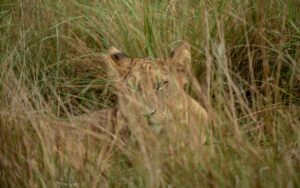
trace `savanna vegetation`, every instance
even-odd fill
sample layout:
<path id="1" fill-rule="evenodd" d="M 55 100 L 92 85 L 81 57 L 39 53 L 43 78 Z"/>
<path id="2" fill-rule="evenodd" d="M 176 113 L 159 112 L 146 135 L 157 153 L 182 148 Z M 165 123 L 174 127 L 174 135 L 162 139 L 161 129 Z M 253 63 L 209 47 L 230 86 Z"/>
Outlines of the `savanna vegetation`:
<path id="1" fill-rule="evenodd" d="M 0 187 L 266 187 L 300 187 L 300 5 L 298 0 L 275 0 L 271 1 L 253 0 L 185 0 L 90 0 L 0 0 Z M 206 108 L 211 119 L 209 124 L 204 131 L 202 123 L 196 121 L 187 126 L 175 121 L 167 126 L 169 131 L 162 132 L 152 131 L 146 121 L 128 123 L 125 138 L 123 132 L 110 132 L 108 127 L 103 127 L 105 134 L 91 130 L 89 124 L 96 124 L 94 115 L 88 115 L 97 110 L 117 108 L 118 102 L 102 56 L 110 46 L 116 46 L 132 57 L 168 57 L 173 48 L 182 40 L 186 41 L 191 45 L 192 55 L 193 82 L 185 89 L 189 94 Z M 205 144 L 196 138 L 207 132 Z M 136 117 L 134 110 L 128 110 L 127 118 Z"/>

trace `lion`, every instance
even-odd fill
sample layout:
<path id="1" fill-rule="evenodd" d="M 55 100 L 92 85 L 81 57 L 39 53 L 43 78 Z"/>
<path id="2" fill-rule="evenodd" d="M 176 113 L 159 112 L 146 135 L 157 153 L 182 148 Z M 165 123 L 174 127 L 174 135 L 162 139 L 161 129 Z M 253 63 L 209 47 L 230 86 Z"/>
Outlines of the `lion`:
<path id="1" fill-rule="evenodd" d="M 125 125 L 130 123 L 141 124 L 137 119 L 147 120 L 146 124 L 159 126 L 161 130 L 164 124 L 178 122 L 186 125 L 196 121 L 197 124 L 207 124 L 208 120 L 208 114 L 204 107 L 201 105 L 186 92 L 184 88 L 188 83 L 188 79 L 191 74 L 191 54 L 190 45 L 183 41 L 172 53 L 169 57 L 164 59 L 144 58 L 131 58 L 125 53 L 114 47 L 109 48 L 108 52 L 104 56 L 104 60 L 109 68 L 109 76 L 118 98 L 118 103 L 116 119 L 116 123 Z"/>
<path id="2" fill-rule="evenodd" d="M 197 143 L 204 144 L 207 140 L 207 127 L 209 120 L 208 113 L 206 109 L 185 91 L 185 87 L 188 83 L 189 79 L 192 76 L 190 44 L 184 42 L 172 52 L 170 57 L 164 59 L 144 58 L 131 58 L 123 52 L 112 46 L 105 55 L 104 53 L 103 60 L 108 68 L 108 76 L 107 80 L 111 81 L 114 92 L 118 98 L 116 107 L 86 113 L 79 116 L 72 116 L 69 122 L 63 123 L 59 121 L 52 122 L 60 127 L 55 131 L 55 151 L 59 154 L 62 147 L 68 153 L 70 157 L 75 157 L 74 162 L 78 166 L 78 161 L 82 161 L 90 150 L 81 143 L 88 143 L 92 146 L 99 146 L 102 151 L 109 156 L 115 146 L 121 149 L 127 147 L 127 143 L 142 143 L 144 138 L 151 138 L 155 142 L 157 138 L 165 138 L 178 139 L 182 144 Z"/>

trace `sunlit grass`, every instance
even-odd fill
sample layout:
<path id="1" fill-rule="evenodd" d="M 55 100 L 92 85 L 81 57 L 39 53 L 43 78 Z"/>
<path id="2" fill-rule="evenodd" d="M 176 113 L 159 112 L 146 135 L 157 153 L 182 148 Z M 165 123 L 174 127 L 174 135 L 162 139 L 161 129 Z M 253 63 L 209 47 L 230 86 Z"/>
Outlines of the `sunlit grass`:
<path id="1" fill-rule="evenodd" d="M 85 1 L 81 0 L 51 1 L 11 1 L 1 0 L 0 5 L 0 182 L 1 187 L 235 187 L 300 187 L 300 61 L 300 11 L 300 4 L 296 0 L 264 2 L 255 0 L 243 1 L 226 0 L 220 1 L 148 1 L 134 0 Z M 108 78 L 107 69 L 101 58 L 111 45 L 123 50 L 132 57 L 167 57 L 172 49 L 182 40 L 189 42 L 192 48 L 192 59 L 194 76 L 188 89 L 191 95 L 208 109 L 213 124 L 206 130 L 208 139 L 204 146 L 199 141 L 201 122 L 193 122 L 192 129 L 175 123 L 165 129 L 169 131 L 159 134 L 152 130 L 144 120 L 137 118 L 133 109 L 128 109 L 128 117 L 132 117 L 128 130 L 112 130 L 111 125 L 99 126 L 107 112 L 116 107 L 118 102 L 112 88 L 112 81 Z M 101 117 L 88 114 L 98 109 Z"/>

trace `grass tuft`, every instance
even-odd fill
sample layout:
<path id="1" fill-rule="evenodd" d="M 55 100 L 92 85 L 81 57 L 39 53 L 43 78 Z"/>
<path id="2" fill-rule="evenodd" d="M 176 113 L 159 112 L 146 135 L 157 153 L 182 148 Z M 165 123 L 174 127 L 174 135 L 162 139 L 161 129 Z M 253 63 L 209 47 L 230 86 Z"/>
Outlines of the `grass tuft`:
<path id="1" fill-rule="evenodd" d="M 246 1 L 223 0 L 219 1 L 159 1 L 123 0 L 85 1 L 81 0 L 49 1 L 34 0 L 30 1 L 2 0 L 0 4 L 0 181 L 0 187 L 235 187 L 300 187 L 300 22 L 299 1 L 295 0 L 265 2 L 256 0 Z M 189 126 L 181 126 L 180 121 L 174 117 L 172 126 L 168 125 L 164 134 L 158 134 L 149 127 L 146 118 L 137 117 L 133 108 L 127 110 L 130 121 L 128 127 L 130 134 L 126 140 L 122 137 L 128 130 L 117 129 L 112 131 L 108 121 L 105 127 L 98 126 L 118 103 L 112 87 L 113 80 L 108 79 L 107 68 L 101 58 L 110 46 L 115 46 L 123 50 L 133 57 L 167 57 L 171 49 L 181 40 L 189 41 L 192 48 L 192 64 L 194 75 L 189 92 L 193 97 L 205 105 L 213 121 L 211 128 L 203 129 L 198 121 Z M 208 139 L 204 146 L 200 141 L 204 131 Z M 97 110 L 100 114 L 98 118 L 89 114 Z"/>

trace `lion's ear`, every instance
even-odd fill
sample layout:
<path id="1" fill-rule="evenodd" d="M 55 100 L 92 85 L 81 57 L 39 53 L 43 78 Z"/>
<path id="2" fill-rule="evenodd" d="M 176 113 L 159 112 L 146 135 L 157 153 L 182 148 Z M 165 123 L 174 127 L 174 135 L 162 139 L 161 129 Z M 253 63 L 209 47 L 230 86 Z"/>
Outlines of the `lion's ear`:
<path id="1" fill-rule="evenodd" d="M 114 47 L 111 47 L 110 49 L 109 47 L 108 54 L 113 61 L 117 63 L 125 59 L 129 59 L 128 58 L 127 54 L 126 54 L 123 52 Z"/>
<path id="2" fill-rule="evenodd" d="M 184 42 L 182 42 L 179 46 L 172 51 L 171 58 L 172 65 L 177 67 L 184 68 L 189 68 L 191 63 L 191 54 L 190 45 L 188 43 Z"/>
<path id="3" fill-rule="evenodd" d="M 114 48 L 113 46 L 109 48 L 107 54 L 103 57 L 105 57 L 105 61 L 110 69 L 110 71 L 118 74 L 121 75 L 127 71 L 129 69 L 131 62 L 130 58 L 123 52 L 119 50 L 115 47 Z"/>

